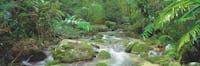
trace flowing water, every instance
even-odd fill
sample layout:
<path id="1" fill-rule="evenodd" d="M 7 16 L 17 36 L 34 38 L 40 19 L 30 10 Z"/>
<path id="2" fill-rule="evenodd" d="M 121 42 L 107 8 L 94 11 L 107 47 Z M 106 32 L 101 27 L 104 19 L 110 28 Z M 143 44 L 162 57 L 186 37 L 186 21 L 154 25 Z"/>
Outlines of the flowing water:
<path id="1" fill-rule="evenodd" d="M 124 51 L 124 49 L 123 45 L 113 44 L 107 44 L 105 48 L 99 49 L 98 50 L 99 52 L 104 50 L 105 51 L 109 52 L 111 55 L 111 59 L 109 64 L 108 62 L 108 66 L 133 66 L 133 61 L 132 63 L 131 58 L 129 54 Z"/>
<path id="2" fill-rule="evenodd" d="M 111 58 L 106 60 L 104 59 L 102 59 L 94 57 L 93 60 L 89 61 L 83 61 L 72 63 L 66 63 L 65 62 L 66 66 L 95 66 L 97 63 L 102 61 L 106 61 L 105 63 L 109 66 L 135 66 L 133 65 L 134 63 L 135 62 L 131 61 L 131 56 L 127 53 L 125 51 L 125 47 L 121 44 L 113 44 L 109 42 L 110 43 L 105 43 L 104 42 L 103 47 L 98 48 L 94 48 L 95 51 L 99 52 L 104 50 L 105 51 L 109 52 L 111 56 Z M 22 62 L 24 65 L 31 66 L 45 66 L 45 63 L 49 61 L 52 61 L 53 59 L 52 55 L 50 55 L 52 54 L 46 51 L 43 52 L 48 56 L 48 57 L 42 61 L 37 62 L 33 64 L 32 62 L 32 64 L 28 62 L 28 59 Z M 102 40 L 112 39 L 113 40 L 121 40 L 123 39 L 115 36 L 107 35 L 103 35 Z"/>
<path id="3" fill-rule="evenodd" d="M 107 65 L 112 66 L 132 66 L 133 65 L 133 61 L 132 63 L 131 58 L 129 54 L 125 52 L 125 47 L 123 45 L 117 44 L 113 44 L 107 43 L 106 45 L 105 43 L 105 48 L 102 48 L 98 49 L 99 52 L 103 50 L 109 52 L 111 55 L 111 62 Z M 106 39 L 104 40 L 108 39 L 121 40 L 123 39 L 112 35 L 111 36 L 107 35 L 103 35 L 102 39 Z"/>

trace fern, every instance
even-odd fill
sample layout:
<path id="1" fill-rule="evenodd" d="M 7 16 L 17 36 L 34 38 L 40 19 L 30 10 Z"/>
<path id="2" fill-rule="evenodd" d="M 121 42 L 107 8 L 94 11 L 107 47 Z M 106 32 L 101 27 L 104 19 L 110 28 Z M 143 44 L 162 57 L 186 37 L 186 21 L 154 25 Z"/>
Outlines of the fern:
<path id="1" fill-rule="evenodd" d="M 188 21 L 186 20 L 191 20 L 195 18 L 195 16 L 191 15 L 193 16 L 189 15 L 196 10 L 198 10 L 200 5 L 194 1 L 192 0 L 183 0 L 179 1 L 176 1 L 174 2 L 164 9 L 163 10 L 160 14 L 158 18 L 155 20 L 154 21 L 154 22 L 147 25 L 142 35 L 144 39 L 145 38 L 149 37 L 145 35 L 149 35 L 149 33 L 151 33 L 155 30 L 159 29 L 164 28 L 164 24 L 166 26 L 168 22 L 176 22 L 180 24 L 180 22 L 182 23 Z M 184 14 L 184 15 L 177 20 L 175 21 L 171 21 L 169 20 L 174 20 L 175 17 L 178 17 L 180 12 Z M 152 26 L 153 25 L 155 26 Z M 153 27 L 150 27 L 151 26 Z"/>
<path id="2" fill-rule="evenodd" d="M 154 25 L 155 24 L 151 23 L 145 27 L 144 30 L 145 30 L 141 35 L 142 38 L 144 39 L 150 36 L 150 33 L 151 35 L 154 30 Z"/>
<path id="3" fill-rule="evenodd" d="M 77 16 L 72 16 L 68 18 L 64 18 L 66 19 L 64 20 L 59 21 L 53 25 L 66 26 L 67 26 L 67 24 L 77 25 L 79 28 L 84 30 L 85 31 L 91 31 L 92 30 L 91 27 L 90 23 L 87 22 L 82 20 L 83 19 L 79 19 L 75 17 Z"/>
<path id="4" fill-rule="evenodd" d="M 199 34 L 200 36 L 200 25 L 198 24 L 196 25 L 189 31 L 181 37 L 178 43 L 179 47 L 178 45 L 178 52 L 180 52 L 180 51 L 185 44 L 193 39 L 196 39 Z"/>
<path id="5" fill-rule="evenodd" d="M 145 28 L 144 32 L 140 35 L 144 36 L 142 37 L 147 39 L 148 35 L 152 34 L 152 32 L 158 29 L 163 29 L 162 32 L 164 32 L 165 31 L 167 27 L 173 26 L 178 27 L 183 26 L 187 26 L 186 28 L 182 27 L 186 32 L 182 31 L 178 33 L 180 34 L 180 36 L 176 36 L 171 38 L 173 39 L 177 39 L 179 41 L 175 43 L 173 43 L 177 45 L 176 51 L 181 55 L 183 48 L 186 44 L 193 44 L 187 42 L 191 42 L 196 39 L 197 39 L 200 34 L 200 23 L 198 17 L 199 13 L 200 15 L 199 9 L 200 11 L 200 1 L 198 0 L 179 0 L 175 1 L 165 8 L 162 11 L 159 15 L 159 17 L 152 23 L 148 24 Z M 175 29 L 175 31 L 177 31 L 182 30 L 180 29 Z M 191 29 L 186 29 L 189 28 Z M 183 32 L 183 36 L 182 34 Z M 170 35 L 169 36 L 171 37 Z"/>
<path id="6" fill-rule="evenodd" d="M 83 21 L 79 22 L 77 24 L 79 28 L 81 28 L 86 31 L 90 31 L 91 30 L 91 26 L 90 23 Z"/>
<path id="7" fill-rule="evenodd" d="M 146 29 L 144 32 L 144 33 L 147 32 L 150 32 L 147 30 L 156 29 L 154 30 L 161 28 L 163 28 L 164 24 L 165 26 L 167 22 L 173 22 L 169 20 L 173 20 L 176 16 L 179 16 L 179 12 L 184 13 L 184 15 L 178 20 L 181 21 L 186 21 L 190 19 L 192 19 L 192 17 L 188 18 L 183 18 L 185 17 L 189 15 L 190 15 L 191 11 L 192 12 L 199 7 L 199 4 L 194 2 L 195 1 L 187 0 L 182 0 L 180 1 L 175 1 L 175 2 L 171 4 L 162 11 L 157 19 L 158 20 L 156 20 L 151 24 L 148 25 L 152 25 L 152 24 L 156 26 L 152 27 L 148 27 L 146 32 Z M 189 12 L 185 13 L 183 12 L 187 11 Z M 190 9 L 191 8 L 193 9 Z"/>
<path id="8" fill-rule="evenodd" d="M 193 1 L 189 0 L 183 0 L 179 1 L 176 1 L 164 9 L 158 18 L 158 20 L 155 20 L 157 21 L 153 23 L 156 25 L 156 28 L 159 28 L 164 27 L 162 26 L 166 24 L 166 22 L 173 22 L 169 20 L 171 20 L 175 18 L 175 17 L 180 15 L 179 14 L 181 11 L 182 13 L 192 7 L 191 4 L 193 4 Z"/>

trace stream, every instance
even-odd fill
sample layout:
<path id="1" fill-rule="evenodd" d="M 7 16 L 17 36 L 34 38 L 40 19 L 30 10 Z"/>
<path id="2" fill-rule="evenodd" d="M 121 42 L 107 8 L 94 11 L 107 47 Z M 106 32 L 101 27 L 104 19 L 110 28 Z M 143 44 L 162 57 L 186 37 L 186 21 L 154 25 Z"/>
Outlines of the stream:
<path id="1" fill-rule="evenodd" d="M 94 49 L 96 52 L 105 51 L 109 52 L 111 56 L 111 58 L 109 59 L 103 59 L 94 57 L 92 61 L 80 62 L 69 64 L 66 65 L 69 66 L 77 66 L 75 65 L 80 66 L 94 66 L 99 62 L 104 61 L 106 62 L 108 66 L 133 66 L 133 62 L 131 61 L 131 57 L 128 52 L 127 54 L 125 51 L 125 47 L 123 45 L 119 44 L 113 44 L 109 42 L 105 42 L 103 45 L 103 47 L 97 48 L 94 47 Z M 111 35 L 103 35 L 102 38 L 102 40 L 108 40 L 106 39 L 111 40 L 122 40 L 122 38 Z"/>
<path id="2" fill-rule="evenodd" d="M 104 50 L 105 51 L 109 52 L 111 55 L 111 62 L 107 65 L 112 66 L 132 66 L 133 65 L 133 61 L 132 63 L 131 58 L 129 54 L 124 51 L 125 50 L 123 45 L 113 44 L 109 44 L 105 45 L 106 47 L 107 48 L 98 49 L 99 52 Z"/>
<path id="3" fill-rule="evenodd" d="M 96 47 L 92 48 L 95 49 L 93 50 L 97 52 L 104 51 L 108 51 L 106 52 L 110 53 L 111 56 L 110 57 L 112 58 L 108 59 L 104 59 L 95 57 L 91 60 L 86 61 L 82 61 L 70 63 L 63 63 L 67 66 L 94 66 L 98 63 L 101 62 L 105 63 L 109 66 L 138 66 L 138 64 L 137 63 L 133 61 L 133 58 L 139 57 L 137 56 L 133 56 L 132 54 L 125 52 L 125 48 L 124 44 L 116 44 L 111 42 L 113 41 L 108 41 L 110 42 L 105 42 L 101 45 L 103 46 L 99 48 L 94 48 Z M 22 64 L 28 66 L 45 66 L 46 63 L 50 61 L 53 61 L 54 60 L 51 53 L 48 51 L 44 51 L 44 52 L 47 56 L 47 58 L 42 61 L 40 61 L 35 63 L 31 63 L 27 62 L 30 60 L 28 59 L 23 61 Z M 103 35 L 102 38 L 102 40 L 126 40 L 120 37 L 118 37 L 111 35 Z M 139 59 L 138 61 L 140 61 Z"/>

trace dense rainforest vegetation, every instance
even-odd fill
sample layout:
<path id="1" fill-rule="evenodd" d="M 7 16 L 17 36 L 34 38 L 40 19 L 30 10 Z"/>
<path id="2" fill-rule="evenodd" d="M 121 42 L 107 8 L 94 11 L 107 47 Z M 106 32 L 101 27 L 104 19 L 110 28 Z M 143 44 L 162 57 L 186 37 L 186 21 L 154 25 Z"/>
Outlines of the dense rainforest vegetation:
<path id="1" fill-rule="evenodd" d="M 100 36 L 99 35 L 100 32 L 117 31 L 122 31 L 124 36 L 122 37 L 127 37 L 139 39 L 146 44 L 139 46 L 125 45 L 132 49 L 127 52 L 134 55 L 133 51 L 138 49 L 142 50 L 147 47 L 151 47 L 153 50 L 158 49 L 157 52 L 163 52 L 163 54 L 158 56 L 148 57 L 148 50 L 144 52 L 139 52 L 145 59 L 153 63 L 163 66 L 176 66 L 189 65 L 192 61 L 199 65 L 200 61 L 200 0 L 0 0 L 0 66 L 21 66 L 22 61 L 30 57 L 30 55 L 36 55 L 37 57 L 29 61 L 37 61 L 45 58 L 37 58 L 40 57 L 47 57 L 44 55 L 40 55 L 43 53 L 39 51 L 44 50 L 44 49 L 53 45 L 57 45 L 62 42 L 63 39 L 77 40 L 80 39 L 90 39 L 94 41 L 98 41 Z M 55 57 L 54 60 L 46 64 L 48 66 L 53 66 L 53 64 L 58 64 L 63 62 L 62 56 L 58 50 L 62 44 L 53 49 L 52 53 Z M 68 54 L 73 59 L 64 59 L 66 63 L 71 63 L 79 61 L 86 61 L 81 59 L 77 60 L 75 59 L 79 57 L 74 57 L 74 55 L 70 55 L 70 51 Z M 92 50 L 88 45 L 83 45 L 79 45 L 74 46 L 68 45 L 64 48 L 76 47 L 84 52 L 84 48 L 88 48 Z M 109 53 L 103 52 L 96 55 L 106 55 L 105 59 Z M 104 63 L 99 63 L 95 66 L 108 66 Z M 69 52 L 66 48 L 65 50 L 60 50 L 62 51 Z M 93 36 L 98 36 L 94 39 Z M 171 48 L 166 50 L 166 47 Z M 87 58 L 91 56 L 85 56 Z M 90 52 L 90 50 L 87 51 Z M 170 62 L 173 61 L 173 63 Z"/>

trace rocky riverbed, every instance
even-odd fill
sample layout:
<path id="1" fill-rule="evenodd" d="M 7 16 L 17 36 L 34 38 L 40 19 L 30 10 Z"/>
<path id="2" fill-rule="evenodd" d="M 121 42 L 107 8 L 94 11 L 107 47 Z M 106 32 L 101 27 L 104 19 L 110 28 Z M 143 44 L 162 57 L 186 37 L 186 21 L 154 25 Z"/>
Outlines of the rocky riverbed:
<path id="1" fill-rule="evenodd" d="M 50 46 L 50 48 L 42 52 L 47 56 L 44 60 L 35 62 L 30 62 L 31 56 L 26 60 L 25 60 L 21 63 L 28 66 L 45 66 L 45 65 L 49 66 L 53 65 L 58 66 L 159 66 L 159 64 L 154 64 L 146 60 L 142 57 L 145 57 L 145 55 L 148 55 L 148 50 L 152 47 L 148 46 L 144 46 L 145 42 L 141 41 L 142 40 L 126 37 L 121 37 L 118 35 L 111 35 L 113 34 L 109 32 L 107 33 L 102 33 L 93 37 L 86 39 L 63 39 L 56 45 Z M 143 52 L 143 56 L 142 54 Z"/>

